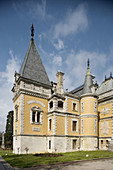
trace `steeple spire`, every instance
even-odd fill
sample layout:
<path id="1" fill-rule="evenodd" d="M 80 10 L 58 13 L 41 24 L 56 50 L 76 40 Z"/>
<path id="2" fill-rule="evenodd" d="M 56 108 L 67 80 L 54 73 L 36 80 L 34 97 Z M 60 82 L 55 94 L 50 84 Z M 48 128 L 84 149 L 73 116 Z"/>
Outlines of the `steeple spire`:
<path id="1" fill-rule="evenodd" d="M 87 71 L 86 75 L 90 75 L 91 74 L 89 64 L 90 66 L 90 62 L 88 57 L 87 66 Z"/>
<path id="2" fill-rule="evenodd" d="M 91 91 L 91 87 L 93 84 L 93 82 L 94 76 L 92 76 L 90 70 L 90 66 L 89 68 L 90 62 L 88 58 L 87 65 L 87 70 L 86 74 L 85 79 L 83 90 L 83 94 L 92 93 Z"/>
<path id="3" fill-rule="evenodd" d="M 33 36 L 34 38 L 34 27 L 32 23 L 31 30 L 31 38 L 32 36 L 31 40 L 34 40 Z"/>
<path id="4" fill-rule="evenodd" d="M 112 72 L 110 72 L 110 78 L 112 78 Z"/>
<path id="5" fill-rule="evenodd" d="M 89 58 L 88 57 L 87 66 L 88 68 L 90 64 Z"/>

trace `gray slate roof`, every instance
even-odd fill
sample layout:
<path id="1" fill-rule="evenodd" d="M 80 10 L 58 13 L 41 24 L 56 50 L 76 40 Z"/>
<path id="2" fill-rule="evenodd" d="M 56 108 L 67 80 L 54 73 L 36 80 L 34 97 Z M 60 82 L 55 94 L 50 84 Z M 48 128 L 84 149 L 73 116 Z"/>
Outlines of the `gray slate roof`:
<path id="1" fill-rule="evenodd" d="M 27 52 L 22 65 L 19 73 L 21 76 L 22 77 L 32 80 L 36 81 L 40 83 L 44 83 L 43 84 L 51 86 L 51 83 L 50 82 L 47 74 L 41 59 L 36 46 L 34 40 L 31 40 L 30 44 L 28 48 Z"/>
<path id="2" fill-rule="evenodd" d="M 107 92 L 111 90 L 113 90 L 113 78 L 111 78 L 107 80 L 103 82 L 102 82 L 98 90 L 98 94 L 101 94 Z"/>
<path id="3" fill-rule="evenodd" d="M 91 87 L 93 84 L 92 75 L 86 75 L 85 80 L 83 91 L 83 94 L 92 93 L 91 91 Z"/>

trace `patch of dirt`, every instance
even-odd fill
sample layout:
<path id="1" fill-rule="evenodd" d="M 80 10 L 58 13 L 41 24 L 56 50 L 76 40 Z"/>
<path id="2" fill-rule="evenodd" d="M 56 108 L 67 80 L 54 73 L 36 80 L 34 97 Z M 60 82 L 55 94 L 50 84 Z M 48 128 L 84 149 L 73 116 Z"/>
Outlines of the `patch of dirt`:
<path id="1" fill-rule="evenodd" d="M 64 155 L 61 154 L 57 154 L 49 153 L 45 153 L 43 154 L 35 154 L 35 156 L 42 157 L 59 157 Z"/>

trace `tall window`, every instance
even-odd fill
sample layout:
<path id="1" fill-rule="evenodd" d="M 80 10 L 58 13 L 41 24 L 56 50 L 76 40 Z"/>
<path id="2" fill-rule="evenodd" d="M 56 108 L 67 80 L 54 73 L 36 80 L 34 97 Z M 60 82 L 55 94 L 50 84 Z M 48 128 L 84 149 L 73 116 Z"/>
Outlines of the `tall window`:
<path id="1" fill-rule="evenodd" d="M 106 147 L 108 147 L 108 140 L 106 140 Z"/>
<path id="2" fill-rule="evenodd" d="M 16 112 L 15 116 L 15 120 L 18 121 L 18 112 L 19 108 L 18 110 L 19 106 L 17 104 L 15 107 L 15 114 Z"/>
<path id="3" fill-rule="evenodd" d="M 77 111 L 77 103 L 72 102 L 72 109 L 73 111 Z"/>
<path id="4" fill-rule="evenodd" d="M 81 134 L 85 133 L 84 132 L 84 120 L 82 118 L 81 123 Z"/>
<path id="5" fill-rule="evenodd" d="M 103 148 L 103 140 L 101 140 L 101 148 Z"/>
<path id="6" fill-rule="evenodd" d="M 52 119 L 49 119 L 49 131 L 53 130 L 52 129 Z"/>
<path id="7" fill-rule="evenodd" d="M 51 140 L 49 140 L 49 149 L 51 149 Z"/>
<path id="8" fill-rule="evenodd" d="M 58 101 L 58 106 L 59 108 L 63 108 L 63 102 L 62 101 Z"/>
<path id="9" fill-rule="evenodd" d="M 94 112 L 97 112 L 97 102 L 95 100 L 94 105 Z"/>
<path id="10" fill-rule="evenodd" d="M 77 131 L 77 120 L 72 120 L 72 131 Z"/>
<path id="11" fill-rule="evenodd" d="M 94 131 L 96 135 L 97 132 L 97 119 L 95 119 L 94 122 Z"/>
<path id="12" fill-rule="evenodd" d="M 41 116 L 42 110 L 38 107 L 34 107 L 30 110 L 32 110 L 32 116 L 31 114 L 32 118 L 31 121 L 32 119 L 31 123 L 41 123 Z"/>
<path id="13" fill-rule="evenodd" d="M 82 101 L 81 106 L 81 112 L 84 112 L 84 103 Z"/>
<path id="14" fill-rule="evenodd" d="M 77 140 L 73 140 L 72 143 L 73 150 L 74 149 L 76 149 L 77 144 Z"/>
<path id="15" fill-rule="evenodd" d="M 53 102 L 52 100 L 49 104 L 50 108 L 53 108 Z"/>
<path id="16" fill-rule="evenodd" d="M 32 114 L 32 122 L 35 123 L 39 123 L 40 121 L 40 112 L 36 111 L 33 111 Z"/>

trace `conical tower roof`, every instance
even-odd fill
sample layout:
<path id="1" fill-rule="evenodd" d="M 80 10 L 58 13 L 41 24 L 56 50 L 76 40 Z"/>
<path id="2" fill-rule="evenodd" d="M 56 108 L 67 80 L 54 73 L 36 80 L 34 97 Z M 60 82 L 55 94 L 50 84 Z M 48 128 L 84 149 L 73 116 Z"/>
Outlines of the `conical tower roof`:
<path id="1" fill-rule="evenodd" d="M 34 32 L 33 34 L 34 29 L 32 24 L 32 28 L 31 37 L 32 35 L 31 41 L 28 48 L 27 52 L 22 65 L 19 73 L 21 77 L 22 77 L 32 80 L 36 81 L 40 83 L 42 83 L 46 85 L 49 85 L 50 87 L 51 83 L 50 82 L 47 74 L 41 59 L 36 46 L 33 38 L 34 34 Z"/>
<path id="2" fill-rule="evenodd" d="M 87 67 L 87 73 L 86 73 L 84 85 L 83 90 L 83 94 L 93 93 L 91 91 L 91 86 L 93 85 L 93 81 L 94 77 L 95 76 L 91 75 L 89 64 L 89 60 L 88 58 Z"/>

